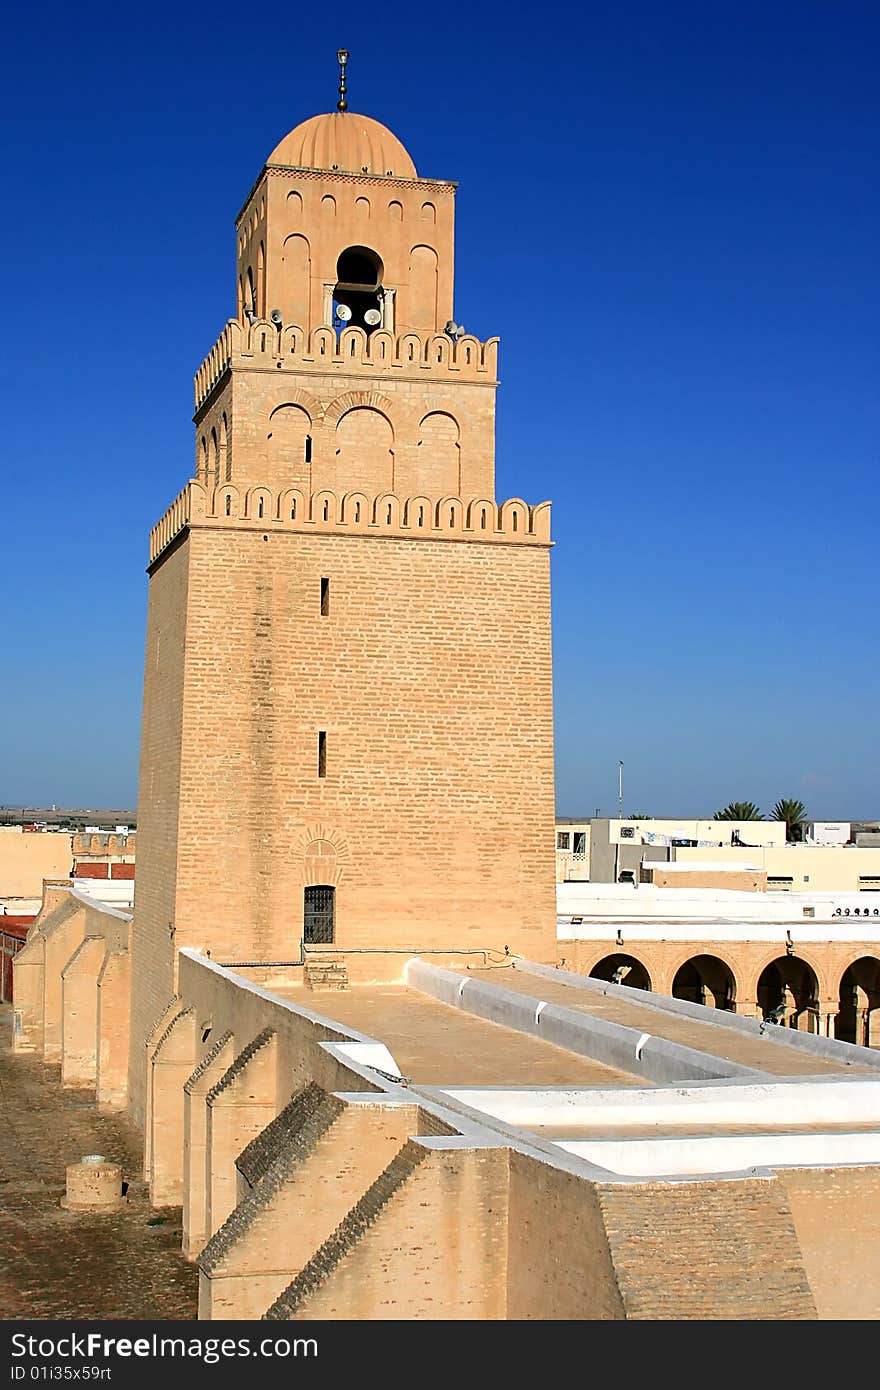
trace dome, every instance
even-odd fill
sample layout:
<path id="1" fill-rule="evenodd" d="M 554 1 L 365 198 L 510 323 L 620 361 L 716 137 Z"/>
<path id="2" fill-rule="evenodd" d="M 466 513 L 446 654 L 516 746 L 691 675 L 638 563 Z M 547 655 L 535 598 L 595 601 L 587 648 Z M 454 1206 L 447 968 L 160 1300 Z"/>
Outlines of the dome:
<path id="1" fill-rule="evenodd" d="M 315 116 L 303 122 L 283 138 L 269 157 L 267 163 L 351 173 L 366 173 L 376 176 L 390 175 L 414 180 L 417 176 L 413 161 L 402 144 L 392 132 L 376 120 L 353 112 L 334 112 Z"/>

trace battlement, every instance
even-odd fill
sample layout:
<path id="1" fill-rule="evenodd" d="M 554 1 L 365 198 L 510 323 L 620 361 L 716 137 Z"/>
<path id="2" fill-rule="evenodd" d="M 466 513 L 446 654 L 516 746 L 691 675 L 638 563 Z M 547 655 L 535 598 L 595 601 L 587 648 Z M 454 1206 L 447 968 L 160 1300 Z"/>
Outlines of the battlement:
<path id="1" fill-rule="evenodd" d="M 279 328 L 267 320 L 256 320 L 251 326 L 231 318 L 194 376 L 195 409 L 198 413 L 225 372 L 236 366 L 272 368 L 294 367 L 299 371 L 323 372 L 344 369 L 345 373 L 372 375 L 390 370 L 404 376 L 447 374 L 456 379 L 497 385 L 497 336 L 482 342 L 469 333 L 454 341 L 445 334 L 408 332 L 396 336 L 387 330 L 377 329 L 369 336 L 360 327 L 347 327 L 338 337 L 333 327 L 320 326 L 307 335 L 302 328 L 292 324 Z"/>
<path id="2" fill-rule="evenodd" d="M 403 498 L 388 492 L 372 498 L 363 492 L 349 492 L 340 496 L 328 489 L 308 494 L 292 487 L 279 492 L 260 485 L 243 491 L 228 483 L 210 492 L 196 480 L 190 481 L 150 533 L 150 565 L 189 526 L 234 526 L 266 531 L 331 532 L 341 534 L 550 546 L 550 501 L 531 506 L 518 497 L 498 503 L 490 499 L 446 497 L 437 502 L 422 496 Z"/>
<path id="3" fill-rule="evenodd" d="M 72 837 L 72 851 L 75 856 L 104 856 L 116 854 L 134 854 L 137 834 L 133 831 L 126 834 L 107 832 L 75 833 Z"/>

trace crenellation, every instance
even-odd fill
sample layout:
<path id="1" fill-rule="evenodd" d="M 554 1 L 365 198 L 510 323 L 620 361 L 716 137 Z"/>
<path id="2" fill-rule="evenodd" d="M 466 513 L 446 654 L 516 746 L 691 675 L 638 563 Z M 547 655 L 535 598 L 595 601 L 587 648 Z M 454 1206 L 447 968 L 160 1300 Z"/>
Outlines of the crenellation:
<path id="1" fill-rule="evenodd" d="M 250 325 L 231 318 L 194 376 L 194 394 L 197 417 L 226 373 L 237 368 L 271 371 L 288 369 L 309 373 L 331 369 L 362 374 L 391 370 L 402 379 L 419 380 L 425 375 L 455 376 L 461 379 L 497 386 L 497 354 L 500 338 L 492 337 L 482 342 L 472 335 L 465 335 L 456 341 L 437 333 L 409 331 L 397 336 L 379 329 L 368 337 L 360 327 L 349 327 L 337 335 L 331 326 L 318 326 L 308 335 L 299 325 L 289 324 L 279 330 L 271 321 L 259 320 Z"/>
<path id="2" fill-rule="evenodd" d="M 328 488 L 308 495 L 297 489 L 286 489 L 278 495 L 266 486 L 253 486 L 242 496 L 235 486 L 227 483 L 208 495 L 200 482 L 190 482 L 151 532 L 150 557 L 151 568 L 183 531 L 198 526 L 246 526 L 276 533 L 280 531 L 354 533 L 375 538 L 389 536 L 417 539 L 451 539 L 482 543 L 550 546 L 550 502 L 530 506 L 521 499 L 510 499 L 499 505 L 486 497 L 467 502 L 460 497 L 445 497 L 436 502 L 425 496 L 406 498 L 390 492 L 371 497 L 362 491 L 339 495 Z"/>

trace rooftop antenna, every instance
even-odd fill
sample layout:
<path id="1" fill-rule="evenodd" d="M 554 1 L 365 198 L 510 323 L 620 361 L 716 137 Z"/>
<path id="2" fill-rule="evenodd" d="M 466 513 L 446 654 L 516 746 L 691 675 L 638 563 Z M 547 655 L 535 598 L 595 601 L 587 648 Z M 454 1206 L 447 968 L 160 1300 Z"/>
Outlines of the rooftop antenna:
<path id="1" fill-rule="evenodd" d="M 343 113 L 347 111 L 348 107 L 346 99 L 346 75 L 345 71 L 349 58 L 349 52 L 343 48 L 338 50 L 337 54 L 340 70 L 339 95 L 339 99 L 337 103 L 337 110 Z"/>

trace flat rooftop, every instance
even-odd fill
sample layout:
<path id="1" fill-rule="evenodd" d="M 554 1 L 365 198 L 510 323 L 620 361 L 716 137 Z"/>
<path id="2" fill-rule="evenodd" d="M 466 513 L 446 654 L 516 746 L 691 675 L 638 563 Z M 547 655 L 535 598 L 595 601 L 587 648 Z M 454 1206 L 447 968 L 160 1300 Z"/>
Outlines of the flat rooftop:
<path id="1" fill-rule="evenodd" d="M 417 959 L 407 963 L 405 984 L 355 986 L 343 991 L 310 992 L 298 981 L 270 992 L 383 1044 L 411 1089 L 456 1115 L 464 1133 L 475 1124 L 506 1136 L 501 1142 L 532 1145 L 562 1160 L 583 1163 L 594 1177 L 615 1181 L 677 1180 L 698 1175 L 765 1172 L 782 1167 L 836 1168 L 880 1165 L 880 1070 L 864 1050 L 771 1026 L 763 1031 L 731 1014 L 616 987 L 524 961 L 489 967 L 446 969 Z M 385 1087 L 392 1079 L 382 1071 L 376 1079 Z"/>
<path id="2" fill-rule="evenodd" d="M 620 997 L 541 976 L 531 975 L 512 967 L 507 969 L 469 970 L 469 976 L 533 998 L 537 1003 L 543 1000 L 693 1048 L 704 1053 L 778 1076 L 868 1073 L 868 1069 L 798 1051 L 775 1039 L 773 1024 L 758 1038 L 724 1027 L 724 1011 L 710 1010 L 710 1021 L 703 1023 Z"/>
<path id="3" fill-rule="evenodd" d="M 509 1028 L 482 1019 L 435 1000 L 405 985 L 385 986 L 354 986 L 345 991 L 311 993 L 298 986 L 272 988 L 272 993 L 367 1034 L 389 1047 L 403 1075 L 417 1084 L 441 1086 L 460 1085 L 539 1086 L 565 1085 L 614 1087 L 644 1085 L 644 1079 Z"/>

